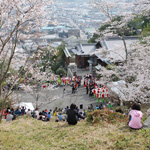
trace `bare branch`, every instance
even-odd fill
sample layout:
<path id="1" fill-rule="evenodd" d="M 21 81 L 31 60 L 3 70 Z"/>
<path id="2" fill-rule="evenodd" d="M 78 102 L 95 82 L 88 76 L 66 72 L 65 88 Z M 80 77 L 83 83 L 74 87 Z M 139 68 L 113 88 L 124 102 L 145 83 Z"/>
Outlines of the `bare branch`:
<path id="1" fill-rule="evenodd" d="M 1 82 L 4 80 L 9 69 L 13 56 L 14 56 L 16 47 L 18 40 L 17 36 L 18 36 L 18 28 L 17 30 L 15 35 L 16 37 L 14 47 L 12 48 L 12 52 L 8 62 L 7 68 L 4 74 L 3 75 L 2 79 L 1 77 Z M 18 22 L 18 27 L 17 28 L 19 27 L 19 23 Z"/>
<path id="2" fill-rule="evenodd" d="M 0 56 L 2 52 L 3 52 L 4 48 L 7 43 L 12 37 L 15 31 L 19 32 L 18 31 L 19 25 L 20 25 L 20 21 L 18 21 L 16 25 L 13 30 L 12 30 L 10 34 L 3 42 L 3 43 L 2 47 L 0 51 Z"/>

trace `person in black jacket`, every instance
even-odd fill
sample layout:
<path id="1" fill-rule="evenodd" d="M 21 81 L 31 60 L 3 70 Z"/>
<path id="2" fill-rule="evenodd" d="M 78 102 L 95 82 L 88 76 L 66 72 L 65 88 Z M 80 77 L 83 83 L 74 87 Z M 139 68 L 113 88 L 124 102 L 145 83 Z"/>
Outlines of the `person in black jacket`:
<path id="1" fill-rule="evenodd" d="M 67 111 L 66 115 L 67 113 L 67 121 L 69 125 L 76 125 L 78 120 L 78 118 L 85 119 L 85 117 L 84 117 L 78 113 L 76 109 L 76 105 L 75 104 L 71 104 L 70 107 L 69 111 L 68 109 Z"/>

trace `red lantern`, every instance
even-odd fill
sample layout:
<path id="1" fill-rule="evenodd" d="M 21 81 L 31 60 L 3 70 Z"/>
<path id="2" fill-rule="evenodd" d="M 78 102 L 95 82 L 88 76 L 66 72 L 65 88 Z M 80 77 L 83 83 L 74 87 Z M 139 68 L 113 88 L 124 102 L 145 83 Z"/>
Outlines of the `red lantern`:
<path id="1" fill-rule="evenodd" d="M 99 93 L 97 93 L 97 98 L 99 98 Z"/>
<path id="2" fill-rule="evenodd" d="M 96 92 L 95 88 L 93 91 L 94 95 Z"/>
<path id="3" fill-rule="evenodd" d="M 104 98 L 104 94 L 102 94 L 102 98 Z"/>
<path id="4" fill-rule="evenodd" d="M 109 97 L 109 94 L 107 94 L 107 97 Z"/>

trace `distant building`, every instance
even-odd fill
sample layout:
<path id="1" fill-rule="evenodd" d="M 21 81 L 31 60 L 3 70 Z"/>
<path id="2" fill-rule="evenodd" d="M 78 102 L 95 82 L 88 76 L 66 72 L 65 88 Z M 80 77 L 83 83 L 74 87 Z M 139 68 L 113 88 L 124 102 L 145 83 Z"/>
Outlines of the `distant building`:
<path id="1" fill-rule="evenodd" d="M 68 66 L 70 64 L 70 60 L 71 56 L 67 48 L 64 49 L 65 57 L 66 65 Z"/>
<path id="2" fill-rule="evenodd" d="M 88 68 L 90 63 L 91 64 L 94 66 L 98 64 L 99 63 L 101 63 L 101 65 L 108 65 L 103 62 L 97 59 L 97 56 L 91 54 L 96 51 L 96 49 L 102 48 L 101 47 L 101 45 L 99 41 L 98 43 L 94 43 L 90 44 L 92 43 L 88 44 L 90 43 L 84 44 L 79 44 L 73 49 L 72 50 L 73 55 L 74 53 L 75 58 L 75 62 L 78 68 Z M 66 57 L 67 57 L 66 53 L 66 49 L 67 50 L 69 54 L 69 52 L 66 48 L 64 51 Z M 67 63 L 68 65 L 68 62 Z"/>
<path id="3" fill-rule="evenodd" d="M 45 35 L 39 38 L 38 41 L 41 42 L 45 42 L 46 40 L 47 43 L 54 42 L 60 42 L 63 40 L 56 34 L 53 34 L 49 35 Z"/>
<path id="4" fill-rule="evenodd" d="M 105 40 L 102 40 L 97 43 L 93 43 L 81 44 L 76 45 L 76 47 L 71 50 L 71 53 L 73 53 L 75 57 L 75 62 L 78 68 L 88 68 L 92 63 L 92 66 L 94 66 L 98 68 L 100 68 L 100 66 L 106 66 L 109 64 L 114 63 L 117 65 L 125 61 L 125 53 L 123 41 L 118 37 L 110 37 Z M 130 51 L 130 47 L 132 43 L 138 40 L 138 37 L 125 37 L 125 40 L 128 51 Z M 70 56 L 71 59 L 71 55 L 68 54 L 70 53 L 67 49 L 67 56 L 65 52 L 66 57 L 69 56 Z M 68 65 L 69 63 L 69 59 L 67 63 Z"/>
<path id="5" fill-rule="evenodd" d="M 80 37 L 80 30 L 78 29 L 69 29 L 68 32 L 68 37 L 73 36 L 73 35 L 77 37 Z"/>
<path id="6" fill-rule="evenodd" d="M 65 30 L 62 31 L 58 33 L 59 35 L 59 37 L 64 38 L 68 38 L 68 31 L 63 31 Z"/>
<path id="7" fill-rule="evenodd" d="M 96 49 L 101 47 L 100 43 L 95 44 L 97 43 L 92 44 L 94 43 L 91 44 L 87 43 L 88 44 L 81 44 L 77 45 L 77 47 L 71 51 L 75 54 L 75 61 L 78 67 L 81 68 L 86 68 L 90 65 L 88 64 L 91 63 L 94 65 L 97 65 L 97 57 L 95 55 L 91 56 L 91 55 Z"/>
<path id="8" fill-rule="evenodd" d="M 123 41 L 122 40 L 120 37 L 108 37 L 107 39 L 103 40 L 100 41 L 102 45 L 102 48 L 106 50 L 107 51 L 108 51 L 106 55 L 102 58 L 100 53 L 96 54 L 96 55 L 99 59 L 100 57 L 102 61 L 109 61 L 111 63 L 119 64 L 120 62 L 124 62 L 126 57 L 126 55 Z M 131 47 L 131 45 L 135 42 L 139 40 L 139 38 L 134 36 L 128 36 L 124 38 L 126 39 L 125 40 L 126 46 L 128 50 L 128 52 L 130 51 Z"/>

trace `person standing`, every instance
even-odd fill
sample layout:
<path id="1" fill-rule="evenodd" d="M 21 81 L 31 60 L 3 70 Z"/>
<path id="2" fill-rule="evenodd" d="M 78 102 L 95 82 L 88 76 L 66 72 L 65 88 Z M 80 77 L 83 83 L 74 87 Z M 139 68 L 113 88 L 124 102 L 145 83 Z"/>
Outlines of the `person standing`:
<path id="1" fill-rule="evenodd" d="M 89 88 L 88 89 L 88 84 L 86 84 L 86 94 L 88 94 Z"/>
<path id="2" fill-rule="evenodd" d="M 74 93 L 75 94 L 76 85 L 74 83 L 72 89 L 72 95 Z"/>

